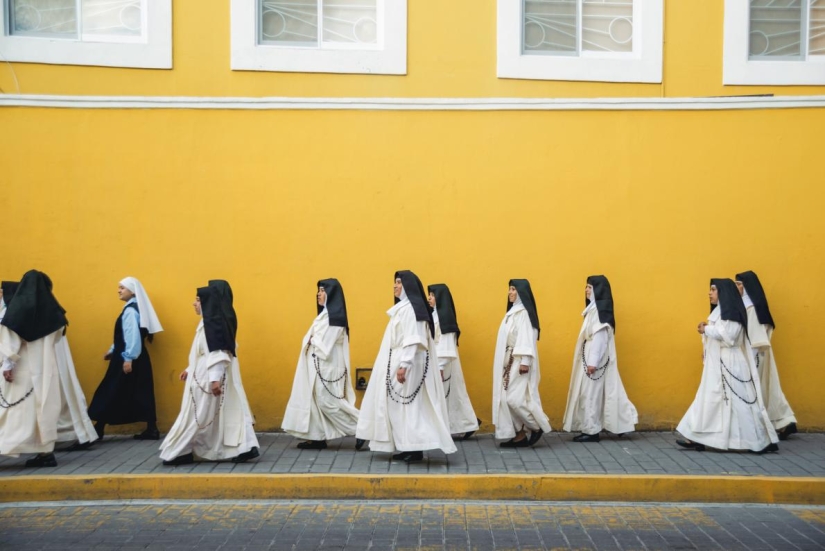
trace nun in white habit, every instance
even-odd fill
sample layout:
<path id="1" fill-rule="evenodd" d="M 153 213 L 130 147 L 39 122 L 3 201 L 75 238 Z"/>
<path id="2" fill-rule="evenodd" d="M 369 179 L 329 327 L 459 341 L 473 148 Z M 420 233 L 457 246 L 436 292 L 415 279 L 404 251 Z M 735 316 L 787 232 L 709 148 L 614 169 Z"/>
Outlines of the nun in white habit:
<path id="1" fill-rule="evenodd" d="M 446 284 L 433 284 L 428 286 L 428 302 L 432 310 L 435 332 L 439 368 L 443 382 L 449 418 L 450 432 L 463 440 L 470 438 L 478 429 L 479 423 L 469 398 L 458 352 L 458 343 L 461 332 L 457 322 L 457 316 L 452 295 Z"/>
<path id="2" fill-rule="evenodd" d="M 61 397 L 57 355 L 57 345 L 64 337 L 65 328 L 68 323 L 64 311 L 51 292 L 51 280 L 43 273 L 32 269 L 24 275 L 0 323 L 0 355 L 3 378 L 0 382 L 0 454 L 16 457 L 23 453 L 34 453 L 38 455 L 26 461 L 26 467 L 55 467 L 57 463 L 53 452 L 57 437 L 57 429 L 61 408 Z"/>
<path id="3" fill-rule="evenodd" d="M 505 440 L 500 447 L 526 447 L 534 445 L 541 437 L 543 433 L 551 430 L 548 417 L 543 411 L 539 393 L 540 367 L 537 345 L 540 329 L 536 305 L 529 282 L 525 279 L 512 279 L 509 283 L 507 310 L 498 333 L 493 370 L 493 422 L 495 426 L 495 438 Z M 530 437 L 525 435 L 529 429 Z"/>
<path id="4" fill-rule="evenodd" d="M 253 419 L 243 386 L 236 351 L 237 318 L 234 310 L 232 290 L 228 282 L 221 280 L 210 280 L 207 287 L 198 288 L 194 305 L 195 313 L 202 316 L 190 351 L 188 368 L 181 373 L 180 380 L 185 382 L 181 411 L 176 421 L 160 447 L 163 464 L 169 466 L 184 465 L 194 462 L 194 456 L 207 460 L 231 459 L 235 464 L 259 457 L 257 438 L 253 426 Z"/>
<path id="5" fill-rule="evenodd" d="M 317 282 L 317 316 L 303 339 L 291 393 L 281 428 L 294 437 L 306 440 L 296 446 L 301 449 L 326 449 L 328 440 L 355 435 L 359 414 L 355 404 L 355 396 L 350 377 L 349 329 L 344 292 L 337 279 L 330 278 Z M 355 448 L 360 450 L 365 441 L 358 439 Z"/>
<path id="6" fill-rule="evenodd" d="M 796 418 L 781 388 L 771 341 L 775 326 L 761 282 L 754 272 L 747 271 L 736 275 L 736 284 L 739 289 L 746 307 L 748 319 L 748 333 L 759 376 L 762 395 L 768 415 L 780 440 L 785 440 L 792 434 L 797 433 Z"/>
<path id="7" fill-rule="evenodd" d="M 392 458 L 408 462 L 423 460 L 423 450 L 440 449 L 447 455 L 457 450 L 451 437 L 443 385 L 437 370 L 437 353 L 434 338 L 434 325 L 422 284 L 413 271 L 397 271 L 394 278 L 394 293 L 396 304 L 386 313 L 390 317 L 362 404 L 356 434 L 357 438 L 370 441 L 370 450 L 382 452 L 399 451 Z"/>
<path id="8" fill-rule="evenodd" d="M 764 406 L 755 362 L 751 353 L 747 330 L 747 315 L 744 304 L 734 282 L 729 279 L 712 279 L 709 293 L 711 312 L 706 322 L 699 323 L 698 332 L 703 336 L 704 362 L 701 382 L 694 401 L 677 427 L 677 431 L 686 438 L 675 441 L 680 446 L 701 451 L 710 446 L 719 450 L 749 450 L 756 453 L 778 452 L 778 439 Z"/>
<path id="9" fill-rule="evenodd" d="M 616 349 L 614 336 L 615 322 L 612 293 L 608 279 L 602 275 L 588 276 L 585 291 L 586 309 L 581 313 L 584 318 L 575 348 L 571 379 L 563 425 L 564 430 L 568 432 L 577 431 L 581 433 L 572 439 L 577 442 L 599 442 L 601 429 L 620 435 L 633 431 L 638 420 L 637 411 L 625 392 L 618 369 Z"/>

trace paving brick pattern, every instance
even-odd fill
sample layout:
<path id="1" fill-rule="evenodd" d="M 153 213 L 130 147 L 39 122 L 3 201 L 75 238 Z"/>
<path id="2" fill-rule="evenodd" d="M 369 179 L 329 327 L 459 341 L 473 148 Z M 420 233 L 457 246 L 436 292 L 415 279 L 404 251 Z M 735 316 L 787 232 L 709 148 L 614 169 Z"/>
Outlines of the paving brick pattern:
<path id="1" fill-rule="evenodd" d="M 0 506 L 0 547 L 17 551 L 93 549 L 128 550 L 299 550 L 322 549 L 368 550 L 415 549 L 438 550 L 528 550 L 551 549 L 639 550 L 672 549 L 777 550 L 825 549 L 825 507 L 683 505 L 581 504 L 498 502 L 308 502 L 267 502 L 140 502 L 122 503 L 10 505 Z"/>
<path id="2" fill-rule="evenodd" d="M 570 434 L 553 433 L 545 435 L 535 447 L 523 449 L 500 449 L 491 435 L 480 435 L 457 444 L 458 452 L 447 456 L 439 451 L 425 452 L 425 461 L 411 464 L 390 461 L 388 454 L 354 450 L 354 437 L 331 442 L 328 449 L 320 451 L 297 450 L 295 438 L 282 433 L 260 434 L 261 456 L 258 460 L 238 465 L 228 462 L 206 462 L 173 468 L 163 466 L 158 455 L 158 442 L 136 441 L 127 437 L 106 437 L 103 442 L 84 452 L 57 452 L 58 468 L 23 469 L 24 458 L 0 457 L 0 477 L 29 474 L 77 475 L 82 474 L 190 472 L 201 473 L 373 473 L 415 474 L 554 473 L 696 475 L 751 475 L 825 477 L 825 434 L 815 433 L 797 434 L 780 444 L 780 453 L 761 455 L 742 453 L 699 452 L 678 448 L 675 444 L 676 434 L 668 432 L 643 432 L 620 438 L 604 437 L 600 443 L 572 443 Z"/>

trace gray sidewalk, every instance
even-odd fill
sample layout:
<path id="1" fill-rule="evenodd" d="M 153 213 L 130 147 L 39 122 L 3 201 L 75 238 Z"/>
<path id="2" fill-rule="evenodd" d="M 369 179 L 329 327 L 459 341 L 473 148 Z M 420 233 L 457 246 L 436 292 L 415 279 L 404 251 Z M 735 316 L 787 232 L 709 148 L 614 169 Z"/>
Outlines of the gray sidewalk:
<path id="1" fill-rule="evenodd" d="M 679 448 L 675 445 L 676 434 L 668 432 L 640 432 L 622 438 L 604 437 L 601 442 L 584 444 L 571 442 L 572 434 L 550 432 L 534 448 L 500 449 L 491 434 L 483 434 L 457 444 L 458 451 L 448 456 L 439 451 L 425 452 L 425 461 L 411 464 L 391 460 L 388 454 L 370 452 L 367 446 L 356 453 L 353 437 L 331 442 L 327 450 L 309 451 L 295 449 L 298 440 L 283 433 L 259 433 L 261 456 L 256 460 L 237 465 L 230 462 L 204 462 L 178 467 L 164 467 L 158 455 L 159 441 L 135 441 L 131 437 L 109 436 L 89 450 L 80 452 L 56 452 L 58 468 L 23 469 L 25 458 L 0 457 L 0 477 L 23 475 L 55 475 L 192 473 L 258 473 L 453 474 L 457 475 L 490 473 L 567 474 L 737 475 L 766 476 L 825 477 L 825 434 L 817 433 L 796 434 L 781 444 L 779 453 L 760 455 L 745 453 L 698 452 Z"/>

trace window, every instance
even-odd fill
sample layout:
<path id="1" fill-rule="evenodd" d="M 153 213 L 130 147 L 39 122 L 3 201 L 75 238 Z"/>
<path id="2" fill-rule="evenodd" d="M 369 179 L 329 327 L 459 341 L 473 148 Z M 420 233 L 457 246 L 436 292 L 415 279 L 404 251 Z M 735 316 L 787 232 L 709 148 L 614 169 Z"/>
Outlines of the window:
<path id="1" fill-rule="evenodd" d="M 725 0 L 724 71 L 723 80 L 725 84 L 764 85 L 806 85 L 825 84 L 825 0 Z"/>
<path id="2" fill-rule="evenodd" d="M 247 70 L 302 72 L 406 74 L 406 0 L 231 0 L 232 69 Z"/>
<path id="3" fill-rule="evenodd" d="M 663 10 L 662 0 L 498 0 L 498 76 L 506 78 L 622 82 L 661 82 Z"/>
<path id="4" fill-rule="evenodd" d="M 0 46 L 4 56 L 11 61 L 62 64 L 91 65 L 148 68 L 171 68 L 171 0 L 0 0 L 2 4 Z"/>

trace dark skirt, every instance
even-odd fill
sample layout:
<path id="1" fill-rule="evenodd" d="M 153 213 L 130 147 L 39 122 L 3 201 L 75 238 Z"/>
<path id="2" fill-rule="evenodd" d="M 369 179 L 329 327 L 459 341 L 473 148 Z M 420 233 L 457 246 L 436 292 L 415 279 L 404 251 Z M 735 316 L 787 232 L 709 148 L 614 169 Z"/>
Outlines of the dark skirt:
<path id="1" fill-rule="evenodd" d="M 96 390 L 88 411 L 90 418 L 95 421 L 113 425 L 141 422 L 156 423 L 156 415 L 152 368 L 148 352 L 144 344 L 140 356 L 132 362 L 132 372 L 128 375 L 123 372 L 123 359 L 120 353 L 114 352 L 104 379 Z"/>

